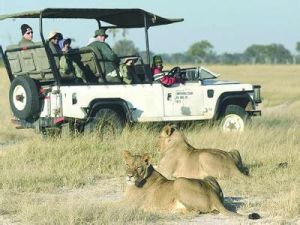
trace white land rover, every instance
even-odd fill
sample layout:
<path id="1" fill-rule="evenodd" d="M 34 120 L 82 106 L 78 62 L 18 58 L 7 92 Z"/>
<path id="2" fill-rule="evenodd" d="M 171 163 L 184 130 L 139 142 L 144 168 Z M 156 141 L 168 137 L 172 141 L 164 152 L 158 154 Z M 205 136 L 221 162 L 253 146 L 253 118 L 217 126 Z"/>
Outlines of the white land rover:
<path id="1" fill-rule="evenodd" d="M 11 18 L 40 18 L 40 32 L 42 41 L 31 46 L 21 48 L 16 45 L 8 46 L 5 53 L 0 45 L 0 49 L 11 83 L 9 97 L 11 109 L 20 128 L 33 128 L 42 132 L 49 128 L 61 128 L 65 123 L 79 131 L 97 132 L 102 133 L 110 131 L 115 132 L 120 132 L 126 123 L 164 121 L 180 121 L 203 120 L 220 121 L 222 131 L 232 130 L 243 131 L 246 120 L 253 116 L 261 115 L 261 111 L 256 108 L 261 101 L 259 85 L 243 84 L 237 82 L 216 80 L 217 75 L 202 67 L 188 68 L 181 68 L 177 67 L 168 72 L 168 76 L 180 75 L 185 83 L 177 83 L 167 88 L 158 81 L 154 81 L 150 69 L 150 61 L 148 35 L 148 29 L 153 26 L 168 24 L 181 21 L 184 19 L 166 19 L 140 9 L 56 9 L 49 8 L 39 11 L 33 11 L 1 16 L 2 19 Z M 139 61 L 134 67 L 133 84 L 126 84 L 122 82 L 108 82 L 105 78 L 105 62 L 100 54 L 87 47 L 80 48 L 70 54 L 79 56 L 88 79 L 84 82 L 74 77 L 66 77 L 60 73 L 54 59 L 62 54 L 52 54 L 48 42 L 44 39 L 42 27 L 43 20 L 48 18 L 68 18 L 95 19 L 101 28 L 145 28 L 147 60 L 146 64 L 138 55 Z M 109 24 L 109 26 L 101 26 L 102 21 Z"/>

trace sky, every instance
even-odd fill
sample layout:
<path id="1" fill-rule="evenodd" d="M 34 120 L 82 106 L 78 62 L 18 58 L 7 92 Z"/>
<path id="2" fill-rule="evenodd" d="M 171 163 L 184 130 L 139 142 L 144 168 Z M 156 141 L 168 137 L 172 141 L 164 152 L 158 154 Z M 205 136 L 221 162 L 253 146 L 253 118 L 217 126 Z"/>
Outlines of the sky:
<path id="1" fill-rule="evenodd" d="M 73 0 L 69 1 L 45 0 L 0 0 L 0 14 L 6 14 L 32 10 L 37 10 L 49 7 L 68 8 L 140 8 L 163 17 L 170 18 L 184 18 L 183 22 L 162 26 L 154 27 L 149 29 L 150 50 L 155 53 L 172 53 L 185 52 L 194 43 L 203 40 L 207 40 L 214 46 L 214 50 L 219 54 L 226 52 L 234 53 L 243 51 L 252 44 L 268 44 L 275 43 L 282 44 L 293 53 L 295 53 L 296 42 L 300 41 L 300 0 L 253 0 L 249 1 L 243 0 L 157 0 Z M 75 42 L 71 45 L 78 47 L 85 46 L 97 27 L 96 21 L 74 20 L 54 20 L 50 19 L 45 25 L 45 37 L 52 30 L 60 31 L 67 37 L 74 38 Z M 20 28 L 22 23 L 27 23 L 31 25 L 34 31 L 34 41 L 39 41 L 38 26 L 38 19 L 19 19 L 17 20 L 8 20 L 0 21 L 0 43 L 4 48 L 10 44 L 17 44 L 21 37 Z M 127 38 L 133 41 L 136 47 L 141 50 L 145 50 L 144 29 L 129 30 Z M 114 39 L 111 34 L 107 41 L 111 45 L 121 38 L 121 33 Z"/>

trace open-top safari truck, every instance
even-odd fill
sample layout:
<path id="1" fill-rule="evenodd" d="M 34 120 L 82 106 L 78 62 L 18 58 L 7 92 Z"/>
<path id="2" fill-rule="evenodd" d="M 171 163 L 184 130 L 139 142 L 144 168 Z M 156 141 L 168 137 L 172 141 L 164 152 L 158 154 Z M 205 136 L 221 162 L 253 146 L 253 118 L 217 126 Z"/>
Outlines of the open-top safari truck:
<path id="1" fill-rule="evenodd" d="M 105 9 L 63 8 L 48 8 L 38 11 L 32 11 L 0 16 L 0 20 L 19 18 L 35 18 L 39 20 L 39 30 L 41 41 L 31 46 L 22 48 L 17 45 L 7 46 L 5 52 L 0 45 L 0 51 L 11 83 L 9 97 L 11 109 L 19 128 L 35 128 L 39 133 L 51 128 L 61 129 L 65 124 L 79 131 L 96 132 L 120 132 L 126 123 L 162 121 L 179 121 L 204 120 L 219 121 L 223 130 L 234 130 L 243 131 L 245 122 L 252 116 L 260 115 L 257 105 L 261 102 L 259 85 L 243 84 L 236 82 L 217 80 L 215 74 L 202 67 L 188 68 L 182 68 L 176 67 L 168 72 L 168 77 L 178 73 L 185 79 L 185 83 L 177 83 L 167 88 L 158 81 L 154 81 L 150 68 L 150 61 L 148 33 L 150 27 L 169 24 L 183 21 L 183 19 L 167 19 L 140 9 Z M 61 19 L 92 19 L 99 28 L 108 28 L 112 29 L 123 28 L 140 28 L 144 29 L 147 56 L 145 62 L 137 55 L 139 60 L 134 66 L 133 84 L 127 84 L 120 82 L 110 82 L 106 81 L 105 62 L 100 54 L 87 47 L 79 48 L 69 54 L 76 54 L 84 65 L 87 81 L 82 83 L 71 77 L 66 78 L 60 73 L 54 57 L 61 57 L 61 53 L 53 54 L 43 32 L 43 21 L 54 18 Z"/>

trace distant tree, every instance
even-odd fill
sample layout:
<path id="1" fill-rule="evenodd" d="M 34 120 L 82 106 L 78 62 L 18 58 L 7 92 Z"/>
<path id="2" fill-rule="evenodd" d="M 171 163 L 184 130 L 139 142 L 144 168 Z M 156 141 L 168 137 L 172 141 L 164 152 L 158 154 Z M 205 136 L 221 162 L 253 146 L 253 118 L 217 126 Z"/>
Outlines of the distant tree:
<path id="1" fill-rule="evenodd" d="M 137 55 L 139 51 L 138 48 L 136 48 L 132 40 L 123 39 L 115 43 L 114 47 L 113 45 L 113 50 L 117 55 L 122 56 Z"/>
<path id="2" fill-rule="evenodd" d="M 244 54 L 247 56 L 251 63 L 267 63 L 271 64 L 284 63 L 290 63 L 292 60 L 292 56 L 289 50 L 285 48 L 282 44 L 271 44 L 269 45 L 252 45 L 245 50 Z"/>
<path id="3" fill-rule="evenodd" d="M 219 55 L 219 63 L 224 64 L 230 64 L 232 65 L 243 64 L 247 62 L 247 60 L 244 54 L 242 53 L 227 53 L 227 52 L 221 55 Z"/>
<path id="4" fill-rule="evenodd" d="M 297 42 L 296 45 L 296 50 L 299 55 L 300 55 L 300 42 Z"/>
<path id="5" fill-rule="evenodd" d="M 262 63 L 264 63 L 264 47 L 261 45 L 254 44 L 250 46 L 243 52 L 248 59 L 251 64 Z"/>
<path id="6" fill-rule="evenodd" d="M 200 62 L 206 62 L 206 60 L 211 53 L 212 55 L 213 46 L 211 43 L 206 40 L 201 40 L 203 41 L 197 42 L 191 45 L 187 51 L 187 55 L 194 57 L 195 61 L 195 63 Z"/>
<path id="7" fill-rule="evenodd" d="M 294 60 L 293 60 L 295 64 L 296 62 L 296 64 L 300 63 L 300 42 L 298 42 L 297 41 L 296 46 L 297 55 L 294 56 Z"/>
<path id="8" fill-rule="evenodd" d="M 140 58 L 142 58 L 144 63 L 147 63 L 147 52 L 145 51 L 139 51 L 138 55 L 142 57 Z M 154 53 L 150 51 L 149 53 L 150 55 L 150 64 L 152 64 L 152 58 L 155 54 Z"/>
<path id="9" fill-rule="evenodd" d="M 113 39 L 115 40 L 115 39 L 117 35 L 120 31 L 121 29 L 108 29 L 107 32 L 108 34 L 112 35 Z M 125 39 L 128 34 L 128 30 L 126 29 L 122 29 L 122 35 L 123 39 L 124 37 Z"/>
<path id="10" fill-rule="evenodd" d="M 275 64 L 282 63 L 284 64 L 292 62 L 292 55 L 289 50 L 285 48 L 282 44 L 271 44 L 266 46 L 265 46 L 269 61 L 267 62 L 270 63 Z"/>
<path id="11" fill-rule="evenodd" d="M 183 53 L 175 53 L 171 55 L 171 64 L 173 64 L 177 65 L 182 64 L 186 62 L 186 55 Z"/>

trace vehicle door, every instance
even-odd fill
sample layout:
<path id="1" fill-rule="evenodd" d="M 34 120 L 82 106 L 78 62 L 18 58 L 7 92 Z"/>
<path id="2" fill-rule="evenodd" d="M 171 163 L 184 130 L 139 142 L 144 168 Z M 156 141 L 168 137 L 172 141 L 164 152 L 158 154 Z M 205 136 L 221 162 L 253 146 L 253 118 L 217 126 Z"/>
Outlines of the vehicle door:
<path id="1" fill-rule="evenodd" d="M 204 97 L 204 90 L 200 82 L 194 82 L 190 83 L 182 84 L 177 83 L 169 87 L 163 87 L 164 107 L 164 117 L 179 117 L 178 120 L 183 117 L 192 116 L 199 116 L 203 115 L 204 111 L 204 103 L 203 105 Z"/>

